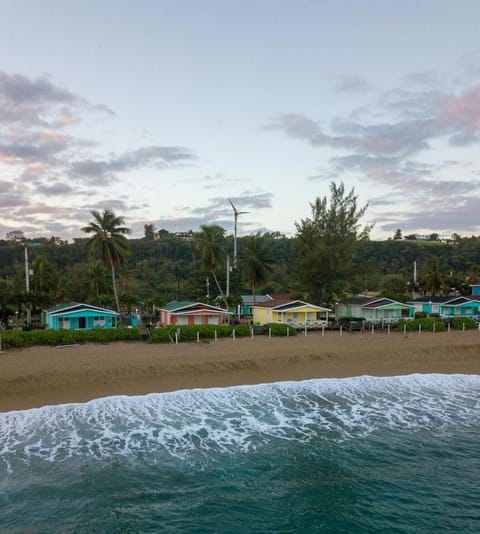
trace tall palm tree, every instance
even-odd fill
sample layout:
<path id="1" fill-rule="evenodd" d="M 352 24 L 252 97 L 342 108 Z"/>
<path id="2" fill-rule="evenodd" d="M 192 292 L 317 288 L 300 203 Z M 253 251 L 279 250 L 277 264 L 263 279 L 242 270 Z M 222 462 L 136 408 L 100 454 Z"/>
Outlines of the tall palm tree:
<path id="1" fill-rule="evenodd" d="M 123 217 L 118 217 L 110 209 L 106 209 L 103 213 L 96 211 L 90 211 L 94 219 L 87 226 L 82 228 L 82 231 L 92 235 L 86 243 L 86 251 L 90 257 L 98 255 L 105 267 L 111 269 L 112 283 L 114 296 L 118 313 L 120 313 L 120 306 L 116 282 L 116 268 L 121 267 L 125 262 L 128 254 L 129 248 L 128 240 L 125 236 L 130 233 L 130 229 L 124 226 L 125 222 Z"/>
<path id="2" fill-rule="evenodd" d="M 217 277 L 217 272 L 220 266 L 225 262 L 227 254 L 225 247 L 225 230 L 221 227 L 217 225 L 201 225 L 201 232 L 194 235 L 194 249 L 198 256 L 202 267 L 205 271 L 211 274 L 219 291 L 220 295 L 228 309 L 228 304 Z"/>
<path id="3" fill-rule="evenodd" d="M 266 281 L 269 273 L 273 271 L 272 265 L 273 261 L 270 250 L 267 248 L 265 240 L 258 234 L 246 237 L 242 242 L 242 252 L 240 266 L 243 277 L 252 289 L 253 300 L 255 305 L 255 292 L 258 285 Z"/>

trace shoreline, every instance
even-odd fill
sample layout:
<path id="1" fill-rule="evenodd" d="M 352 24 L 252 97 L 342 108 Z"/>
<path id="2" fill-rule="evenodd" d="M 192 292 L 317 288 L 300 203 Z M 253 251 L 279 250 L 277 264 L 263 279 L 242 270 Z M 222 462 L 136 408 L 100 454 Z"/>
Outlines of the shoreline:
<path id="1" fill-rule="evenodd" d="M 395 376 L 415 373 L 480 374 L 480 332 L 476 330 L 445 333 L 409 333 L 406 337 L 401 333 L 345 333 L 331 332 L 276 338 L 257 336 L 253 338 L 221 339 L 217 341 L 187 342 L 176 344 L 149 344 L 141 341 L 104 344 L 88 344 L 59 347 L 37 346 L 0 353 L 0 412 L 37 408 L 41 406 L 85 402 L 98 398 L 119 395 L 141 395 L 186 389 L 218 387 L 325 378 L 343 378 L 363 375 L 382 376 Z"/>

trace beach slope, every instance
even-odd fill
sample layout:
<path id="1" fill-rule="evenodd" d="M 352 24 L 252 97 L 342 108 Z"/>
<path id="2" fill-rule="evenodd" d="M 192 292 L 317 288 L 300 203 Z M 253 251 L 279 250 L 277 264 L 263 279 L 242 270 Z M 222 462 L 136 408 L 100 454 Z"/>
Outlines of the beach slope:
<path id="1" fill-rule="evenodd" d="M 279 338 L 262 336 L 195 343 L 166 344 L 150 344 L 143 342 L 80 345 L 60 347 L 36 347 L 20 350 L 12 350 L 0 354 L 0 411 L 28 409 L 47 405 L 89 401 L 96 398 L 115 395 L 134 395 L 194 388 L 217 387 L 330 377 L 346 377 L 362 375 L 389 376 L 417 373 L 449 373 L 480 374 L 480 332 L 476 331 L 443 333 L 409 333 L 406 337 L 399 333 L 372 334 L 330 332 Z"/>

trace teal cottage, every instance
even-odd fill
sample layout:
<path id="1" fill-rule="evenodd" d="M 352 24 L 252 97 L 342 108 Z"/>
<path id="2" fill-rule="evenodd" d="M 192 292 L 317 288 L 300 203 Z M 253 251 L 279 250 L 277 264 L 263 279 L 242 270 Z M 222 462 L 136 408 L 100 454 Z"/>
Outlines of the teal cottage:
<path id="1" fill-rule="evenodd" d="M 52 307 L 44 311 L 43 317 L 46 327 L 55 330 L 59 330 L 63 329 L 70 330 L 79 330 L 101 328 L 116 328 L 118 325 L 118 320 L 119 314 L 113 310 L 75 302 L 68 303 Z"/>

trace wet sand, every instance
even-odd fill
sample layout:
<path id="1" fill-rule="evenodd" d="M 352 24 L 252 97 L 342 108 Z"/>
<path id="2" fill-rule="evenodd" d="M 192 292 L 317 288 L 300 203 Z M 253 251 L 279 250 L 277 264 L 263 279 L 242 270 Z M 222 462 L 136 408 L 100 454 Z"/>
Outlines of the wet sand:
<path id="1" fill-rule="evenodd" d="M 346 377 L 362 375 L 389 376 L 417 373 L 453 373 L 480 374 L 480 331 L 475 331 L 443 333 L 413 333 L 369 334 L 328 332 L 279 338 L 260 336 L 253 338 L 221 339 L 217 341 L 170 344 L 149 344 L 145 342 L 125 342 L 106 344 L 90 344 L 60 347 L 37 347 L 0 353 L 0 411 L 21 410 L 49 405 L 88 401 L 96 398 L 114 395 L 134 395 L 194 388 L 217 387 L 330 377 Z"/>

